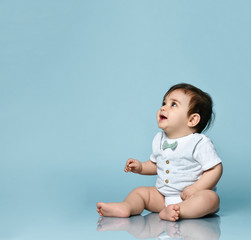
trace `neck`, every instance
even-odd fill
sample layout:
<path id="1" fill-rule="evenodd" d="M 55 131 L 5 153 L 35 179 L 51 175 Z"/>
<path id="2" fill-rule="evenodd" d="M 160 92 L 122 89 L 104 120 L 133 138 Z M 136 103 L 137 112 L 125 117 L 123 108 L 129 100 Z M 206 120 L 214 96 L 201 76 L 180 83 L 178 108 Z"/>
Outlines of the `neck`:
<path id="1" fill-rule="evenodd" d="M 176 139 L 184 137 L 194 133 L 196 132 L 189 129 L 188 131 L 178 132 L 173 132 L 173 133 L 168 131 L 164 131 L 169 139 Z"/>

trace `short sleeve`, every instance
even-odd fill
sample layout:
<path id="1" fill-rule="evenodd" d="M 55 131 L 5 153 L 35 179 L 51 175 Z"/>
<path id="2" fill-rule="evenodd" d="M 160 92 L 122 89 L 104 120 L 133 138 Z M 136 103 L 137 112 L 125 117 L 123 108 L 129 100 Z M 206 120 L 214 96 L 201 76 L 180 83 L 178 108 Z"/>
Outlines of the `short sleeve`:
<path id="1" fill-rule="evenodd" d="M 150 160 L 155 163 L 157 162 L 155 155 L 152 153 L 150 156 Z"/>
<path id="2" fill-rule="evenodd" d="M 204 136 L 203 136 L 202 140 L 198 143 L 194 151 L 193 156 L 196 161 L 198 161 L 201 166 L 202 166 L 202 170 L 204 171 L 208 170 L 221 163 L 221 160 L 216 151 L 214 146 L 212 142 L 208 137 Z"/>

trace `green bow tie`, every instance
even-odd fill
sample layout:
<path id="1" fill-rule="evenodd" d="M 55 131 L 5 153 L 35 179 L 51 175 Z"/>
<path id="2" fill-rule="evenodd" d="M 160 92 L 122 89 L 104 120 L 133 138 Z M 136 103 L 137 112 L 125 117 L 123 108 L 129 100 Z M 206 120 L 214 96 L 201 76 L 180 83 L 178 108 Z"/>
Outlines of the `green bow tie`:
<path id="1" fill-rule="evenodd" d="M 174 151 L 178 145 L 178 143 L 176 140 L 174 143 L 170 144 L 167 144 L 169 143 L 165 140 L 162 146 L 163 151 L 164 150 L 169 148 L 173 150 Z"/>

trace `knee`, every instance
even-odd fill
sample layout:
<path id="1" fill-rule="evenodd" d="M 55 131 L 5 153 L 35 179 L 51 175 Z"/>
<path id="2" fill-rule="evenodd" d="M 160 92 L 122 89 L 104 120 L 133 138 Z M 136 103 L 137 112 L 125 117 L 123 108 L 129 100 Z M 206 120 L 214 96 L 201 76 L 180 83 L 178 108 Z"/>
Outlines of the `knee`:
<path id="1" fill-rule="evenodd" d="M 216 192 L 212 191 L 213 190 L 208 190 L 208 194 L 209 202 L 210 200 L 213 204 L 218 206 L 220 201 L 219 197 Z"/>
<path id="2" fill-rule="evenodd" d="M 139 187 L 135 188 L 132 192 L 137 194 L 143 197 L 147 192 L 147 191 L 146 187 Z"/>
<path id="3" fill-rule="evenodd" d="M 134 196 L 138 196 L 143 201 L 145 205 L 148 203 L 150 196 L 149 192 L 147 187 L 140 187 L 136 188 L 130 193 L 134 195 Z"/>
<path id="4" fill-rule="evenodd" d="M 216 192 L 215 192 L 211 190 L 204 190 L 202 195 L 203 197 L 203 201 L 209 208 L 210 210 L 211 208 L 211 213 L 215 213 L 219 208 L 220 201 L 219 197 Z"/>

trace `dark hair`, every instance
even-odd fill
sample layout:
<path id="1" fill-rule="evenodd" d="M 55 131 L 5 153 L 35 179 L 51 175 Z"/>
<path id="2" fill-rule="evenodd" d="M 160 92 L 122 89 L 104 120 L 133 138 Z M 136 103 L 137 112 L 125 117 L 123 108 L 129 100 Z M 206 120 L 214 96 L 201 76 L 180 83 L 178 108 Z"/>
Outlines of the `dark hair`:
<path id="1" fill-rule="evenodd" d="M 184 83 L 180 83 L 180 84 L 175 85 L 170 88 L 165 95 L 163 99 L 165 100 L 166 96 L 168 95 L 175 90 L 180 89 L 184 91 L 184 93 L 190 95 L 191 97 L 189 105 L 188 116 L 189 116 L 194 113 L 198 113 L 200 116 L 200 122 L 195 126 L 196 132 L 200 133 L 209 129 L 213 122 L 215 117 L 215 115 L 213 111 L 213 103 L 212 99 L 209 94 L 192 85 Z"/>

